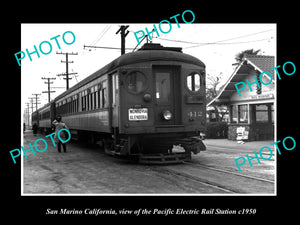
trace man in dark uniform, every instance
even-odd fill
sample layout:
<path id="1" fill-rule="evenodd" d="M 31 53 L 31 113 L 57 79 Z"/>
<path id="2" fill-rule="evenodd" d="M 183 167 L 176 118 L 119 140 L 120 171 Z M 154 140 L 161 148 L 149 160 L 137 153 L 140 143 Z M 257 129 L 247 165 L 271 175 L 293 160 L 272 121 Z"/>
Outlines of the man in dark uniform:
<path id="1" fill-rule="evenodd" d="M 36 136 L 38 128 L 38 126 L 35 122 L 32 127 L 34 137 L 35 136 Z"/>
<path id="2" fill-rule="evenodd" d="M 62 118 L 59 114 L 56 118 L 57 119 L 53 121 L 52 124 L 55 125 L 55 131 L 54 140 L 56 143 L 58 147 L 58 152 L 61 152 L 61 144 L 63 147 L 65 153 L 66 151 L 66 143 L 61 142 L 58 137 L 58 132 L 63 128 L 68 129 L 68 128 L 64 122 L 62 122 Z M 67 132 L 63 131 L 59 133 L 62 140 L 66 139 L 66 133 Z"/>

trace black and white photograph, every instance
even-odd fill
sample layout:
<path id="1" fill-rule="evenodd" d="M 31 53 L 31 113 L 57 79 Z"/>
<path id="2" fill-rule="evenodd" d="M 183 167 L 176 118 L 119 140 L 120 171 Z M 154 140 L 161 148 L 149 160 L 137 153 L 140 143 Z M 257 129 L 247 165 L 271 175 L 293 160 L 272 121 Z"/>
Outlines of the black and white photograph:
<path id="1" fill-rule="evenodd" d="M 251 0 L 231 5 L 227 2 L 214 2 L 210 7 L 199 1 L 199 7 L 180 6 L 174 2 L 163 7 L 152 2 L 141 2 L 123 7 L 116 2 L 114 7 L 92 2 L 57 4 L 53 7 L 38 5 L 28 11 L 21 6 L 9 8 L 8 17 L 3 19 L 10 29 L 4 34 L 4 66 L 2 94 L 3 163 L 5 179 L 3 183 L 5 198 L 3 215 L 8 218 L 21 218 L 31 221 L 59 223 L 65 219 L 70 223 L 74 221 L 87 223 L 119 220 L 123 223 L 140 219 L 144 223 L 153 218 L 156 223 L 170 223 L 172 218 L 185 223 L 192 221 L 199 223 L 217 220 L 264 222 L 297 215 L 297 207 L 291 205 L 298 192 L 297 187 L 298 155 L 296 147 L 297 121 L 297 30 L 292 5 L 285 2 L 268 4 L 268 8 Z"/>
<path id="2" fill-rule="evenodd" d="M 276 114 L 276 83 L 278 79 L 274 70 L 276 59 L 276 24 L 195 24 L 182 22 L 178 24 L 164 21 L 158 25 L 143 24 L 21 24 L 21 52 L 16 55 L 17 63 L 21 63 L 22 81 L 23 147 L 27 157 L 22 157 L 22 194 L 27 195 L 203 195 L 276 195 L 276 149 L 271 144 L 275 142 Z M 293 69 L 293 65 L 285 65 L 289 74 Z M 58 133 L 65 126 L 66 131 Z M 292 142 L 286 140 L 289 147 Z M 64 132 L 67 137 L 60 137 Z"/>

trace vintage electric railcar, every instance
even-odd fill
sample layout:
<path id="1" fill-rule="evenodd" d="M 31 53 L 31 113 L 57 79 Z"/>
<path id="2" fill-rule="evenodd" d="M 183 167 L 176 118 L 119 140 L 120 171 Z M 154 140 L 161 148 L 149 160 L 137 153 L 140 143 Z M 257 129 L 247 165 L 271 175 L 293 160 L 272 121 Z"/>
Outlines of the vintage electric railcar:
<path id="1" fill-rule="evenodd" d="M 64 121 L 70 129 L 72 136 L 85 139 L 91 142 L 98 142 L 104 147 L 106 152 L 121 155 L 133 155 L 138 156 L 141 162 L 173 162 L 191 159 L 191 152 L 196 154 L 206 149 L 200 138 L 199 133 L 205 131 L 206 117 L 205 74 L 205 66 L 203 62 L 192 56 L 182 53 L 181 48 L 164 47 L 159 44 L 145 44 L 140 50 L 132 53 L 124 54 L 58 96 L 51 102 L 40 109 L 36 113 L 40 114 L 39 127 L 45 130 L 50 127 L 55 115 L 61 114 Z M 184 148 L 184 152 L 172 152 L 173 145 L 180 145 Z"/>

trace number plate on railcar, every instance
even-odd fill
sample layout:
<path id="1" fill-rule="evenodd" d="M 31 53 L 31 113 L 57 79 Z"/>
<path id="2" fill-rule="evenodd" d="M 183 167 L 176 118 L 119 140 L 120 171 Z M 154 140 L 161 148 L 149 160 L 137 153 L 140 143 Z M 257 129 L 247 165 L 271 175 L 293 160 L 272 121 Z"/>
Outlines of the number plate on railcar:
<path id="1" fill-rule="evenodd" d="M 137 121 L 148 120 L 148 109 L 146 108 L 131 108 L 128 110 L 129 116 L 129 121 Z"/>

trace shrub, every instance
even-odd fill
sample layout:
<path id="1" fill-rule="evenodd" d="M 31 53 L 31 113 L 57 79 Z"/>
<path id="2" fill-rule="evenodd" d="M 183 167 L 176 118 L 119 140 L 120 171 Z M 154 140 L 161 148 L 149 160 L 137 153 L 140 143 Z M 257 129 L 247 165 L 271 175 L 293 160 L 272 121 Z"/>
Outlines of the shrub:
<path id="1" fill-rule="evenodd" d="M 207 123 L 206 132 L 206 138 L 227 138 L 228 132 L 228 126 L 227 122 L 209 122 Z"/>

